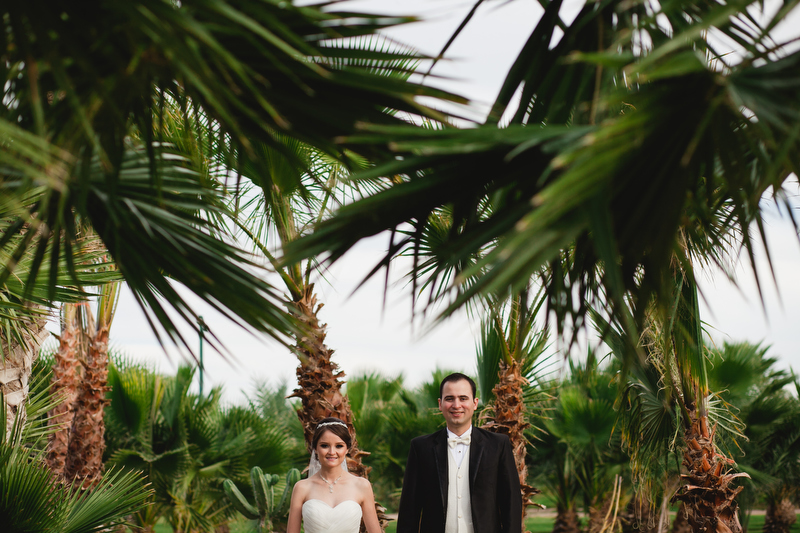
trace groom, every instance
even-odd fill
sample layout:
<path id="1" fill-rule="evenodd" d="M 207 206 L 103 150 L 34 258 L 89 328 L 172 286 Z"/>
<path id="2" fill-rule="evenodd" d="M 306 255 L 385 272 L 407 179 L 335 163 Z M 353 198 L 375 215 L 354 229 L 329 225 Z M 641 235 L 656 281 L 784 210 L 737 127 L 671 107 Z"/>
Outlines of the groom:
<path id="1" fill-rule="evenodd" d="M 440 386 L 439 408 L 444 416 L 447 427 L 432 434 L 412 439 L 402 490 L 397 527 L 397 533 L 519 533 L 521 529 L 522 502 L 518 475 L 510 442 L 507 436 L 493 433 L 472 426 L 472 416 L 478 404 L 475 382 L 463 373 L 453 373 L 444 378 Z"/>

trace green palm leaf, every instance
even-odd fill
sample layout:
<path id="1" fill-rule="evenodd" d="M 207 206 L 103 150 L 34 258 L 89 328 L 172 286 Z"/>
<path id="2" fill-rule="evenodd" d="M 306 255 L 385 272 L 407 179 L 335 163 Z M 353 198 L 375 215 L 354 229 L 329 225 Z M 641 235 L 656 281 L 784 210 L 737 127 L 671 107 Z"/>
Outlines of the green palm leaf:
<path id="1" fill-rule="evenodd" d="M 413 20 L 268 1 L 200 0 L 177 4 L 154 0 L 138 0 L 132 3 L 103 2 L 89 12 L 64 5 L 57 13 L 35 3 L 2 7 L 3 40 L 0 67 L 4 88 L 0 122 L 4 150 L 0 158 L 0 213 L 8 225 L 0 240 L 0 283 L 19 273 L 29 298 L 45 263 L 50 262 L 47 300 L 57 299 L 54 274 L 63 253 L 73 286 L 85 286 L 72 257 L 82 249 L 78 238 L 88 226 L 94 229 L 153 324 L 159 324 L 170 341 L 185 343 L 165 308 L 172 306 L 180 318 L 195 326 L 195 314 L 168 279 L 178 282 L 242 324 L 279 338 L 294 329 L 248 256 L 230 245 L 225 233 L 222 193 L 208 177 L 217 170 L 184 140 L 170 138 L 196 133 L 173 123 L 206 120 L 207 142 L 220 152 L 255 157 L 259 143 L 281 150 L 286 136 L 304 141 L 335 160 L 342 153 L 334 138 L 354 133 L 359 123 L 402 123 L 390 111 L 439 116 L 413 100 L 417 94 L 462 101 L 438 91 L 384 75 L 376 65 L 407 73 L 416 53 L 380 49 L 367 52 L 340 45 L 343 40 L 369 36 L 381 28 Z M 17 263 L 28 254 L 32 259 L 29 271 L 17 270 Z"/>
<path id="2" fill-rule="evenodd" d="M 658 6 L 610 1 L 586 5 L 568 27 L 558 18 L 559 2 L 551 2 L 517 60 L 486 124 L 469 130 L 429 130 L 407 126 L 376 126 L 349 141 L 391 148 L 397 156 L 359 175 L 365 179 L 398 174 L 405 177 L 391 189 L 343 208 L 313 234 L 290 247 L 289 260 L 326 253 L 329 261 L 337 260 L 361 238 L 412 224 L 416 231 L 408 234 L 404 249 L 421 250 L 432 213 L 444 207 L 454 214 L 453 226 L 435 266 L 441 273 L 482 253 L 480 259 L 449 282 L 449 291 L 436 292 L 449 301 L 445 314 L 484 294 L 498 295 L 522 288 L 530 278 L 560 261 L 566 249 L 574 249 L 567 276 L 545 276 L 549 310 L 564 324 L 585 324 L 587 306 L 571 307 L 573 300 L 562 298 L 564 282 L 579 289 L 578 301 L 602 301 L 633 336 L 638 336 L 649 300 L 661 292 L 674 252 L 686 248 L 716 263 L 723 256 L 718 250 L 739 238 L 751 255 L 753 248 L 748 229 L 754 221 L 761 230 L 759 200 L 771 188 L 778 190 L 799 164 L 796 158 L 800 94 L 791 82 L 800 54 L 767 49 L 765 31 L 745 38 L 745 60 L 722 71 L 697 53 L 710 49 L 702 37 L 709 28 L 735 35 L 734 24 L 750 19 L 744 3 Z M 498 117 L 513 110 L 510 96 L 521 89 L 523 98 L 509 126 L 497 128 Z M 430 263 L 417 261 L 413 277 L 429 276 Z M 494 209 L 484 218 L 479 207 L 490 198 Z M 551 35 L 561 26 L 565 35 L 551 48 Z M 658 16 L 666 16 L 671 28 L 659 27 Z M 393 248 L 379 265 L 383 265 L 398 252 Z"/>

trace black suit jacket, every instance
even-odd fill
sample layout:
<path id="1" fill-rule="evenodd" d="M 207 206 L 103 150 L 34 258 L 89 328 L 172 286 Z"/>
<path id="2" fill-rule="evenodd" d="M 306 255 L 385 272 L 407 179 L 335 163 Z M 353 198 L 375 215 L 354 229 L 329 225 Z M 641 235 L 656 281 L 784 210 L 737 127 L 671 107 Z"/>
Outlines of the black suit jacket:
<path id="1" fill-rule="evenodd" d="M 507 436 L 493 433 L 473 426 L 469 454 L 469 483 L 474 533 L 517 533 L 521 531 L 522 502 L 518 475 L 510 442 Z M 448 498 L 448 459 L 447 432 L 444 428 L 434 433 L 413 439 L 406 467 L 398 516 L 397 533 L 443 533 L 445 529 L 446 510 Z"/>

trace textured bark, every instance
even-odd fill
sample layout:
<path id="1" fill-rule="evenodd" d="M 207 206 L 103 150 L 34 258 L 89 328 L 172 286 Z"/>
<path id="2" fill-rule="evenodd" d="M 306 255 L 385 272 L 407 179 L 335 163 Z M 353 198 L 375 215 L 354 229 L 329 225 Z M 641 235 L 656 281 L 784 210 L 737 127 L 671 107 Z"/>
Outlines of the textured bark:
<path id="1" fill-rule="evenodd" d="M 622 528 L 622 533 L 657 533 L 658 529 L 658 521 L 655 515 L 653 507 L 646 499 L 636 494 L 630 501 L 626 507 L 625 511 L 620 515 L 620 521 Z"/>
<path id="2" fill-rule="evenodd" d="M 50 333 L 44 328 L 48 317 L 43 316 L 26 322 L 29 333 L 23 333 L 23 342 L 9 341 L 4 338 L 0 339 L 3 345 L 4 353 L 0 358 L 0 388 L 2 392 L 6 410 L 6 433 L 10 432 L 18 412 L 22 422 L 26 419 L 24 406 L 29 390 L 29 384 L 33 363 L 38 355 L 39 346 Z"/>
<path id="3" fill-rule="evenodd" d="M 574 508 L 568 508 L 558 505 L 556 517 L 554 522 L 553 533 L 581 533 L 581 528 L 577 512 Z"/>
<path id="4" fill-rule="evenodd" d="M 67 480 L 74 480 L 84 489 L 91 488 L 98 482 L 103 470 L 103 455 L 105 448 L 104 408 L 107 403 L 106 394 L 109 389 L 107 384 L 108 366 L 108 348 L 109 326 L 99 327 L 91 341 L 86 358 L 85 372 L 77 400 L 65 470 Z"/>
<path id="5" fill-rule="evenodd" d="M 613 509 L 614 501 L 610 498 L 605 498 L 603 501 L 591 506 L 589 510 L 589 520 L 587 529 L 588 533 L 600 533 L 617 531 L 615 526 L 616 520 Z"/>
<path id="6" fill-rule="evenodd" d="M 791 500 L 785 498 L 777 502 L 772 502 L 767 506 L 764 525 L 762 529 L 763 533 L 789 533 L 791 526 L 795 523 L 797 519 L 795 506 Z"/>
<path id="7" fill-rule="evenodd" d="M 671 532 L 674 533 L 692 533 L 692 528 L 688 521 L 687 514 L 685 508 L 685 504 L 681 502 L 672 525 Z"/>
<path id="8" fill-rule="evenodd" d="M 58 478 L 64 481 L 65 464 L 68 453 L 69 444 L 80 378 L 79 374 L 81 367 L 77 356 L 80 350 L 81 331 L 77 322 L 76 304 L 64 304 L 64 323 L 59 344 L 59 348 L 55 356 L 51 386 L 51 392 L 55 395 L 59 395 L 65 400 L 49 413 L 53 423 L 60 428 L 50 436 L 48 462 L 49 467 Z"/>
<path id="9" fill-rule="evenodd" d="M 541 491 L 527 484 L 526 448 L 527 440 L 523 431 L 530 426 L 525 420 L 525 410 L 522 386 L 527 382 L 522 375 L 518 364 L 514 361 L 509 365 L 501 360 L 499 372 L 499 380 L 493 389 L 493 393 L 495 400 L 491 408 L 482 414 L 482 418 L 487 420 L 482 427 L 493 432 L 507 435 L 510 439 L 515 458 L 521 489 L 522 503 L 522 516 L 523 532 L 525 529 L 525 518 L 528 508 L 537 505 L 530 499 Z"/>
<path id="10" fill-rule="evenodd" d="M 304 288 L 302 297 L 291 304 L 295 314 L 306 327 L 305 335 L 297 339 L 297 343 L 294 348 L 301 362 L 297 369 L 298 388 L 288 397 L 301 398 L 302 406 L 297 413 L 303 426 L 306 445 L 310 454 L 313 433 L 320 420 L 327 417 L 335 417 L 347 423 L 352 439 L 352 445 L 348 451 L 347 464 L 348 470 L 353 474 L 367 479 L 371 468 L 362 464 L 362 457 L 370 454 L 358 448 L 355 430 L 352 423 L 352 411 L 346 397 L 341 393 L 342 379 L 345 375 L 330 358 L 334 352 L 325 345 L 326 324 L 320 324 L 317 315 L 324 304 L 317 304 L 317 298 L 313 291 L 314 285 L 310 284 Z M 376 510 L 383 531 L 389 521 L 385 508 L 376 502 Z"/>
<path id="11" fill-rule="evenodd" d="M 735 498 L 743 488 L 731 486 L 738 477 L 750 477 L 743 473 L 733 473 L 730 467 L 734 462 L 718 452 L 714 443 L 714 431 L 709 431 L 706 416 L 700 416 L 696 408 L 689 408 L 690 426 L 685 434 L 686 450 L 684 454 L 683 465 L 689 473 L 681 475 L 682 485 L 672 500 L 684 502 L 688 522 L 694 533 L 742 533 L 742 527 L 738 519 L 738 504 Z"/>

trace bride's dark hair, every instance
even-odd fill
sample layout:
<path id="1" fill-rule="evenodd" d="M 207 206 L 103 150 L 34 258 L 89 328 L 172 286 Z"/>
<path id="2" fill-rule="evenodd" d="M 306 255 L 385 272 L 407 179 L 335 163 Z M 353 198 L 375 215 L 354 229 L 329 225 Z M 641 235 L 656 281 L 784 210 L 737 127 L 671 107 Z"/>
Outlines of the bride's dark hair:
<path id="1" fill-rule="evenodd" d="M 312 450 L 315 449 L 322 435 L 325 431 L 329 431 L 338 437 L 341 438 L 349 450 L 352 444 L 352 438 L 346 424 L 340 419 L 333 417 L 329 417 L 321 420 L 316 427 L 312 440 Z"/>

